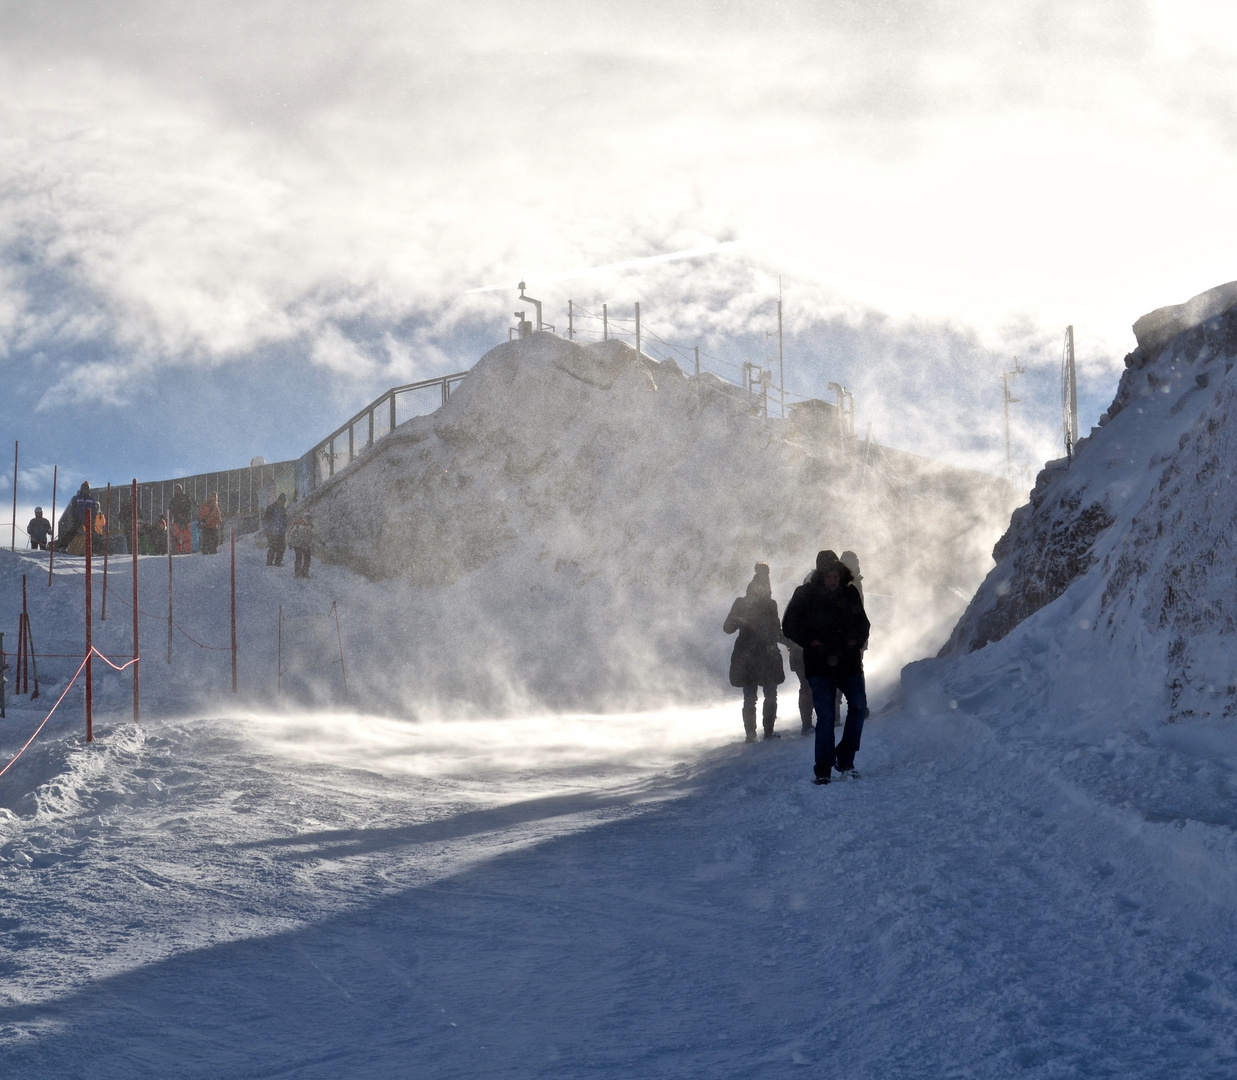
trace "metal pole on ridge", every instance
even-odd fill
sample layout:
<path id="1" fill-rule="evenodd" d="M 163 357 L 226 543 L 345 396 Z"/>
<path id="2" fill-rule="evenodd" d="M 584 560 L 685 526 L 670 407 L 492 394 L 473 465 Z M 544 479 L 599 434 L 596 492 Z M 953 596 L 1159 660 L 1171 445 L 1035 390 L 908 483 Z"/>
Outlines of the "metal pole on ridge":
<path id="1" fill-rule="evenodd" d="M 26 648 L 26 652 L 30 660 L 33 667 L 34 679 L 34 690 L 31 696 L 31 700 L 37 699 L 40 693 L 37 666 L 37 656 L 35 650 L 29 616 L 27 615 L 25 621 L 25 628 L 27 637 Z"/>
<path id="2" fill-rule="evenodd" d="M 24 655 L 24 647 L 26 636 L 26 616 L 23 611 L 19 616 L 19 638 L 15 664 L 15 694 L 22 694 L 22 678 Z"/>
<path id="3" fill-rule="evenodd" d="M 85 518 L 86 534 L 85 557 L 85 645 L 86 649 L 85 670 L 85 700 L 86 742 L 93 741 L 92 724 L 92 659 L 93 655 L 92 634 L 92 558 L 93 508 L 87 503 Z"/>
<path id="4" fill-rule="evenodd" d="M 340 659 L 344 693 L 347 694 L 347 690 L 346 671 L 342 646 L 342 638 L 340 632 L 338 609 L 337 602 L 334 602 L 332 609 L 334 613 Z"/>
<path id="5" fill-rule="evenodd" d="M 52 540 L 49 551 L 49 573 L 48 586 L 51 586 L 53 578 L 53 573 L 55 545 L 58 538 L 57 534 L 56 513 L 56 498 L 58 474 L 58 465 L 54 466 L 53 489 L 52 512 L 51 518 L 52 526 L 52 531 L 51 536 Z"/>
<path id="6" fill-rule="evenodd" d="M 11 533 L 11 550 L 15 550 L 15 536 L 17 509 L 18 462 L 18 441 L 15 440 L 14 469 L 13 498 L 13 515 Z"/>
<path id="7" fill-rule="evenodd" d="M 277 651 L 277 696 L 281 695 L 282 681 L 282 624 L 283 620 L 282 607 L 280 603 L 278 610 Z M 0 634 L 0 646 L 2 646 L 2 634 Z"/>
<path id="8" fill-rule="evenodd" d="M 238 689 L 236 604 L 236 543 L 235 526 L 231 530 L 231 647 L 232 669 L 232 692 L 236 694 Z"/>
<path id="9" fill-rule="evenodd" d="M 103 580 L 101 610 L 101 621 L 106 621 L 106 608 L 108 580 L 108 558 L 109 536 L 111 528 L 111 486 L 109 481 L 107 485 L 106 498 L 106 510 L 104 514 L 104 526 L 103 543 L 104 549 Z M 90 540 L 93 544 L 93 535 Z"/>
<path id="10" fill-rule="evenodd" d="M 138 528 L 138 488 L 136 478 L 132 480 L 131 499 L 132 522 L 133 628 L 133 652 L 135 661 L 140 658 L 139 641 L 138 572 L 139 533 Z M 139 723 L 139 706 L 140 688 L 139 675 L 140 663 L 135 662 L 133 666 L 133 718 L 135 723 Z"/>
<path id="11" fill-rule="evenodd" d="M 22 580 L 22 639 L 20 643 L 23 660 L 21 671 L 24 685 L 24 692 L 29 692 L 29 650 L 27 642 L 29 635 L 29 620 L 27 598 L 27 586 L 26 575 L 23 573 Z"/>

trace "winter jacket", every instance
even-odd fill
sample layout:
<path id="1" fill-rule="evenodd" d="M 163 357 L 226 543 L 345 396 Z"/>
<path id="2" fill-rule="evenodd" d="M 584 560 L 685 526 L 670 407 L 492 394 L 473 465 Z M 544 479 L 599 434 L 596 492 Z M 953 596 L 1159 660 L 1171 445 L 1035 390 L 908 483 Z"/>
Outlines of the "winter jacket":
<path id="1" fill-rule="evenodd" d="M 288 533 L 288 544 L 294 549 L 306 549 L 312 552 L 316 543 L 315 531 L 312 524 L 302 519 L 298 519 L 292 526 Z"/>
<path id="2" fill-rule="evenodd" d="M 97 505 L 96 500 L 88 494 L 80 492 L 72 497 L 65 513 L 71 523 L 79 527 L 84 526 L 88 512 L 95 512 Z M 62 528 L 65 523 L 62 516 Z"/>
<path id="3" fill-rule="evenodd" d="M 267 507 L 263 515 L 264 531 L 268 537 L 283 539 L 287 529 L 287 512 L 285 507 L 276 502 Z"/>
<path id="4" fill-rule="evenodd" d="M 223 518 L 221 510 L 217 502 L 209 499 L 200 506 L 198 513 L 199 524 L 204 528 L 215 529 L 222 528 Z"/>
<path id="5" fill-rule="evenodd" d="M 738 687 L 755 685 L 764 686 L 779 684 L 785 680 L 785 672 L 778 644 L 782 637 L 776 601 L 766 595 L 752 595 L 750 588 L 748 594 L 735 600 L 723 626 L 724 633 L 739 632 L 732 654 L 729 675 L 731 685 Z"/>
<path id="6" fill-rule="evenodd" d="M 45 517 L 39 516 L 31 519 L 27 527 L 27 532 L 34 544 L 46 544 L 52 526 L 50 520 Z"/>
<path id="7" fill-rule="evenodd" d="M 169 503 L 171 522 L 176 525 L 186 526 L 190 524 L 193 511 L 192 502 L 188 495 L 182 491 L 174 493 Z"/>
<path id="8" fill-rule="evenodd" d="M 860 595 L 851 580 L 850 572 L 842 567 L 840 587 L 831 591 L 824 586 L 822 572 L 814 572 L 808 582 L 798 587 L 786 609 L 782 625 L 785 635 L 804 649 L 804 670 L 807 678 L 826 676 L 836 679 L 844 679 L 863 671 L 862 654 L 868 640 L 870 625 Z"/>

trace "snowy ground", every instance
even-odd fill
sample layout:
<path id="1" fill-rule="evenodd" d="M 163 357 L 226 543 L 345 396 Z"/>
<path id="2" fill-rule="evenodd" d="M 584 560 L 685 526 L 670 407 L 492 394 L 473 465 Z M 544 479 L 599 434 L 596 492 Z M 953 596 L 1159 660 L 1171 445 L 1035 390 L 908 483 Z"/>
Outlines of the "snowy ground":
<path id="1" fill-rule="evenodd" d="M 125 676 L 104 683 L 96 744 L 84 745 L 76 691 L 0 787 L 0 1076 L 13 1077 L 1081 1077 L 1237 1076 L 1233 765 L 1216 734 L 1163 727 L 1108 738 L 1102 725 L 1066 725 L 1036 679 L 1036 642 L 1052 636 L 1047 612 L 1034 635 L 1017 635 L 961 661 L 920 670 L 905 703 L 869 721 L 858 780 L 812 787 L 810 741 L 793 736 L 745 747 L 736 702 L 660 714 L 434 721 L 349 712 L 281 711 L 269 693 L 270 672 L 246 671 L 240 703 L 230 709 L 225 664 L 213 655 L 180 650 L 169 668 L 154 629 L 141 728 L 125 720 Z M 331 567 L 306 584 L 264 569 L 250 550 L 242 568 L 248 596 L 286 596 L 315 611 L 357 588 Z M 38 593 L 45 636 L 71 645 L 75 600 L 68 579 Z M 0 763 L 7 761 L 44 713 L 22 701 L 0 727 Z M 187 614 L 205 608 L 210 559 L 179 559 Z M 11 611 L 17 562 L 6 556 L 3 601 Z M 108 604 L 116 652 L 125 631 Z M 345 623 L 355 649 L 364 623 Z M 157 610 L 156 559 L 147 592 Z M 219 635 L 217 616 L 196 629 Z"/>

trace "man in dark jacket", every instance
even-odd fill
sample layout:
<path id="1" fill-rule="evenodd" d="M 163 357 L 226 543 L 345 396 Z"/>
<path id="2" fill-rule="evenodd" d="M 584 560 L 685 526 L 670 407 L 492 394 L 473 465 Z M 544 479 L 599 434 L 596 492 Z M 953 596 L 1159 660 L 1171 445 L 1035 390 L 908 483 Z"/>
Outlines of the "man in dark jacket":
<path id="1" fill-rule="evenodd" d="M 730 664 L 730 683 L 744 690 L 742 713 L 747 742 L 756 741 L 756 703 L 758 687 L 764 690 L 763 723 L 765 739 L 777 738 L 774 731 L 777 707 L 777 686 L 785 680 L 785 673 L 778 645 L 782 639 L 776 601 L 772 599 L 769 566 L 764 563 L 756 563 L 754 575 L 744 596 L 736 599 L 723 626 L 724 633 L 738 633 Z"/>
<path id="2" fill-rule="evenodd" d="M 268 544 L 267 565 L 281 567 L 286 548 L 287 515 L 285 494 L 281 493 L 276 500 L 267 507 L 263 515 L 263 524 Z"/>
<path id="3" fill-rule="evenodd" d="M 852 772 L 867 711 L 866 690 L 861 658 L 871 628 L 860 596 L 851 581 L 851 571 L 828 551 L 817 555 L 817 568 L 807 583 L 797 588 L 786 610 L 782 625 L 785 636 L 804 648 L 804 665 L 816 709 L 815 774 L 817 784 L 829 783 L 835 763 L 840 773 Z M 840 689 L 847 702 L 847 715 L 841 742 L 834 746 L 835 692 Z"/>
<path id="4" fill-rule="evenodd" d="M 30 521 L 27 527 L 31 548 L 44 550 L 48 550 L 48 541 L 52 528 L 50 520 L 44 517 L 42 507 L 35 507 L 35 515 Z"/>

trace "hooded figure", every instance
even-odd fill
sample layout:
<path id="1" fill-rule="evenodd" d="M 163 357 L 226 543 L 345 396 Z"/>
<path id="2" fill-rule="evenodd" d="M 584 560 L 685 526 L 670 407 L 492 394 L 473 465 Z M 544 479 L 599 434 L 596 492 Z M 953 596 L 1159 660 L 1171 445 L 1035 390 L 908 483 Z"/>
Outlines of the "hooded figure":
<path id="1" fill-rule="evenodd" d="M 306 510 L 293 524 L 287 534 L 287 542 L 294 548 L 294 577 L 308 578 L 312 550 L 316 542 L 312 513 Z"/>
<path id="2" fill-rule="evenodd" d="M 198 514 L 200 538 L 199 546 L 202 554 L 217 554 L 220 541 L 223 522 L 222 512 L 219 505 L 217 492 L 211 492 L 206 500 L 199 508 Z"/>
<path id="3" fill-rule="evenodd" d="M 756 741 L 756 700 L 758 686 L 764 689 L 763 722 L 765 739 L 773 738 L 777 707 L 777 686 L 785 680 L 783 662 L 778 646 L 783 639 L 779 622 L 777 604 L 772 598 L 768 564 L 756 563 L 754 575 L 743 597 L 736 598 L 723 626 L 724 633 L 738 633 L 731 660 L 729 677 L 732 685 L 743 689 L 744 697 L 742 713 L 747 742 Z"/>
<path id="4" fill-rule="evenodd" d="M 191 523 L 193 511 L 192 501 L 181 484 L 177 483 L 168 505 L 171 519 L 172 554 L 191 554 L 193 549 Z"/>
<path id="5" fill-rule="evenodd" d="M 786 610 L 782 625 L 786 636 L 804 649 L 804 670 L 811 690 L 816 713 L 815 777 L 817 783 L 829 783 L 835 763 L 840 773 L 852 772 L 867 709 L 862 657 L 871 627 L 860 594 L 853 584 L 850 569 L 830 552 L 824 550 L 817 555 L 817 569 L 795 593 Z M 847 714 L 842 740 L 834 746 L 835 694 L 839 689 L 847 701 Z"/>

